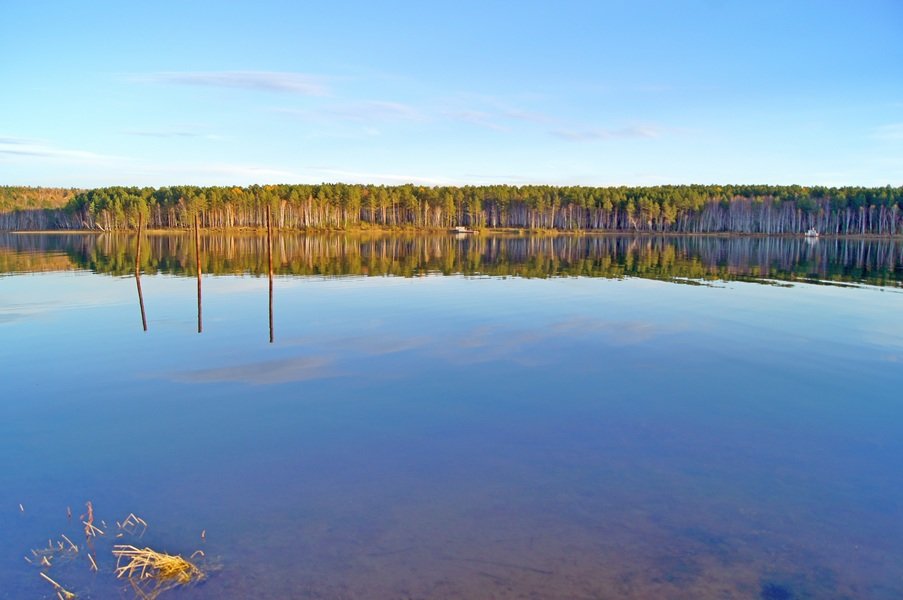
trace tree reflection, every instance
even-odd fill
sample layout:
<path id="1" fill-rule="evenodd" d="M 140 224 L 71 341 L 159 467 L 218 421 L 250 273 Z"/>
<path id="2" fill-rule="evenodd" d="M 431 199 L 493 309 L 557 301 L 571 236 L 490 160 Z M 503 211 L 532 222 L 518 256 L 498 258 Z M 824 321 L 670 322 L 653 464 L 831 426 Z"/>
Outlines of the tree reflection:
<path id="1" fill-rule="evenodd" d="M 615 278 L 634 277 L 679 282 L 723 281 L 848 283 L 898 287 L 903 286 L 903 242 L 899 239 L 824 239 L 814 242 L 800 238 L 685 236 L 471 236 L 459 239 L 451 235 L 370 235 L 334 234 L 311 235 L 273 231 L 270 235 L 205 233 L 202 243 L 198 230 L 192 235 L 163 234 L 144 237 L 140 255 L 129 234 L 0 234 L 0 272 L 31 272 L 47 270 L 78 269 L 123 276 L 135 272 L 136 262 L 144 275 L 159 273 L 198 277 L 199 322 L 201 326 L 201 274 L 224 275 L 228 274 L 322 276 L 419 276 L 424 274 L 538 277 L 578 276 Z M 279 244 L 280 260 L 273 258 L 273 246 Z"/>

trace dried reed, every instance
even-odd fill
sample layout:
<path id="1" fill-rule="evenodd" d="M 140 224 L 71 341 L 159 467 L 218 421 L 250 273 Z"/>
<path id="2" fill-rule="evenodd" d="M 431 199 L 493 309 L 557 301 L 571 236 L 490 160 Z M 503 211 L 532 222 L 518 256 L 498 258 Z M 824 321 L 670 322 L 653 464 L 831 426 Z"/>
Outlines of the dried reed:
<path id="1" fill-rule="evenodd" d="M 85 526 L 85 533 L 88 538 L 98 535 L 104 535 L 104 532 L 94 525 L 94 520 L 93 505 L 91 501 L 86 502 L 87 511 L 86 515 L 81 515 L 83 525 Z"/>
<path id="2" fill-rule="evenodd" d="M 162 593 L 173 588 L 197 582 L 205 578 L 204 572 L 193 563 L 179 555 L 174 556 L 147 548 L 140 549 L 131 545 L 114 545 L 112 554 L 116 557 L 115 576 L 120 579 L 127 579 L 140 600 L 154 600 Z M 77 595 L 67 590 L 46 573 L 56 564 L 56 558 L 70 560 L 78 556 L 80 552 L 79 546 L 63 533 L 60 540 L 48 539 L 47 548 L 31 549 L 32 557 L 24 556 L 27 562 L 42 569 L 40 576 L 53 585 L 58 600 L 73 600 Z M 100 572 L 94 554 L 93 543 L 95 536 L 103 536 L 105 532 L 95 525 L 95 516 L 92 502 L 88 501 L 86 505 L 86 514 L 79 516 L 86 535 L 87 555 L 91 571 Z M 122 522 L 115 522 L 119 529 L 116 538 L 126 534 L 140 538 L 148 528 L 147 522 L 131 512 Z M 203 551 L 197 550 L 189 559 L 205 556 Z M 67 507 L 67 519 L 72 517 L 71 508 Z M 101 524 L 107 529 L 106 523 L 100 519 Z M 205 529 L 201 535 L 203 541 L 206 533 Z"/>
<path id="3" fill-rule="evenodd" d="M 58 541 L 48 540 L 47 548 L 31 549 L 31 553 L 38 561 L 33 561 L 27 557 L 28 562 L 48 568 L 54 566 L 55 559 L 59 558 L 60 561 L 73 559 L 78 555 L 79 549 L 67 536 L 61 535 L 69 545 L 64 545 L 62 541 Z"/>
<path id="4" fill-rule="evenodd" d="M 65 534 L 61 534 L 61 537 L 70 545 L 70 549 L 74 551 L 74 552 L 78 552 L 78 546 L 71 541 Z"/>
<path id="5" fill-rule="evenodd" d="M 121 523 L 117 522 L 119 529 L 132 535 L 135 535 L 140 538 L 146 532 L 148 525 L 146 521 L 132 513 L 130 513 Z"/>
<path id="6" fill-rule="evenodd" d="M 64 588 L 58 583 L 41 571 L 40 576 L 53 585 L 57 593 L 58 598 L 62 600 L 71 600 L 77 598 L 76 594 L 70 592 Z"/>
<path id="7" fill-rule="evenodd" d="M 149 579 L 164 583 L 172 583 L 176 585 L 184 585 L 204 578 L 204 573 L 196 566 L 178 555 L 175 556 L 155 551 L 146 547 L 142 549 L 129 545 L 115 545 L 113 552 L 117 559 L 116 574 L 118 578 L 145 580 Z"/>

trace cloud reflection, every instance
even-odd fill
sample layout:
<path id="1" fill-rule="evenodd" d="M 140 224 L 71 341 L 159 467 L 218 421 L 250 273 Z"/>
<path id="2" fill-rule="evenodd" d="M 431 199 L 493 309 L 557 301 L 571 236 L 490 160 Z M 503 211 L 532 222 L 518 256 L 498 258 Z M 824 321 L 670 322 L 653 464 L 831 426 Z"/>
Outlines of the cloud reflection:
<path id="1" fill-rule="evenodd" d="M 410 351 L 429 347 L 435 344 L 436 339 L 425 335 L 403 336 L 393 336 L 377 335 L 371 336 L 361 335 L 340 340 L 335 344 L 336 348 L 344 350 L 351 350 L 371 356 L 380 356 Z"/>
<path id="2" fill-rule="evenodd" d="M 335 377 L 341 374 L 334 367 L 334 360 L 323 357 L 294 357 L 219 368 L 206 369 L 177 373 L 171 378 L 175 381 L 186 383 L 217 383 L 234 382 L 255 385 L 264 385 L 305 381 Z"/>
<path id="3" fill-rule="evenodd" d="M 437 354 L 446 360 L 458 364 L 471 364 L 507 360 L 526 366 L 539 366 L 553 364 L 560 355 L 556 352 L 547 352 L 543 350 L 556 343 L 566 343 L 591 337 L 614 346 L 634 345 L 646 343 L 657 337 L 689 329 L 685 324 L 666 324 L 650 321 L 634 320 L 622 321 L 586 318 L 576 318 L 550 323 L 541 328 L 521 331 L 516 331 L 496 326 L 480 326 L 460 335 L 437 349 Z"/>
<path id="4" fill-rule="evenodd" d="M 685 330 L 688 326 L 637 320 L 622 321 L 586 318 L 577 318 L 550 323 L 541 328 L 521 330 L 499 325 L 484 325 L 447 335 L 401 334 L 380 332 L 336 339 L 329 336 L 287 342 L 293 346 L 299 344 L 325 351 L 328 356 L 304 356 L 176 373 L 171 377 L 174 381 L 188 383 L 216 383 L 235 382 L 253 385 L 268 385 L 340 377 L 352 371 L 361 377 L 382 379 L 390 372 L 385 361 L 376 359 L 384 357 L 390 361 L 405 361 L 410 360 L 400 355 L 414 351 L 425 362 L 439 362 L 458 367 L 495 362 L 507 362 L 527 367 L 549 366 L 568 359 L 567 349 L 575 343 L 589 341 L 615 346 L 645 344 L 661 336 Z"/>

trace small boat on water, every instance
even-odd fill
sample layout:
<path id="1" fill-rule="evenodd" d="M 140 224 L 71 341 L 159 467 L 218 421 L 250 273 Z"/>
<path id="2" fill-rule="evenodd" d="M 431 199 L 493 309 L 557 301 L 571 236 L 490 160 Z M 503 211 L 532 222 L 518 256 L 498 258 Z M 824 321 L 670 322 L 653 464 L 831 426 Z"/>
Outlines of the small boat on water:
<path id="1" fill-rule="evenodd" d="M 805 232 L 805 237 L 810 238 L 819 238 L 819 234 L 818 232 L 815 228 L 811 228 Z"/>
<path id="2" fill-rule="evenodd" d="M 450 229 L 450 233 L 459 234 L 471 234 L 475 233 L 475 231 L 466 227 L 462 226 L 458 226 Z"/>

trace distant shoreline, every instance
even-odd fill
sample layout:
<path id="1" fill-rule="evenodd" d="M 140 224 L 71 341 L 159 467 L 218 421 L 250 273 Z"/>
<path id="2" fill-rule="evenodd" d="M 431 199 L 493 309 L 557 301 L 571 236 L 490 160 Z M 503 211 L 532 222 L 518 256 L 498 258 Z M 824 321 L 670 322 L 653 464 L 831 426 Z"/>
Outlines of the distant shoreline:
<path id="1" fill-rule="evenodd" d="M 606 235 L 740 235 L 795 236 L 814 229 L 826 236 L 903 236 L 903 187 L 853 187 L 738 185 L 690 185 L 635 187 L 603 187 L 532 185 L 434 186 L 326 183 L 227 187 L 180 186 L 153 188 L 115 186 L 82 191 L 0 187 L 0 230 L 24 231 L 75 230 L 123 231 L 144 227 L 154 230 L 264 228 L 269 226 L 288 231 L 446 231 L 458 228 L 503 234 Z"/>

